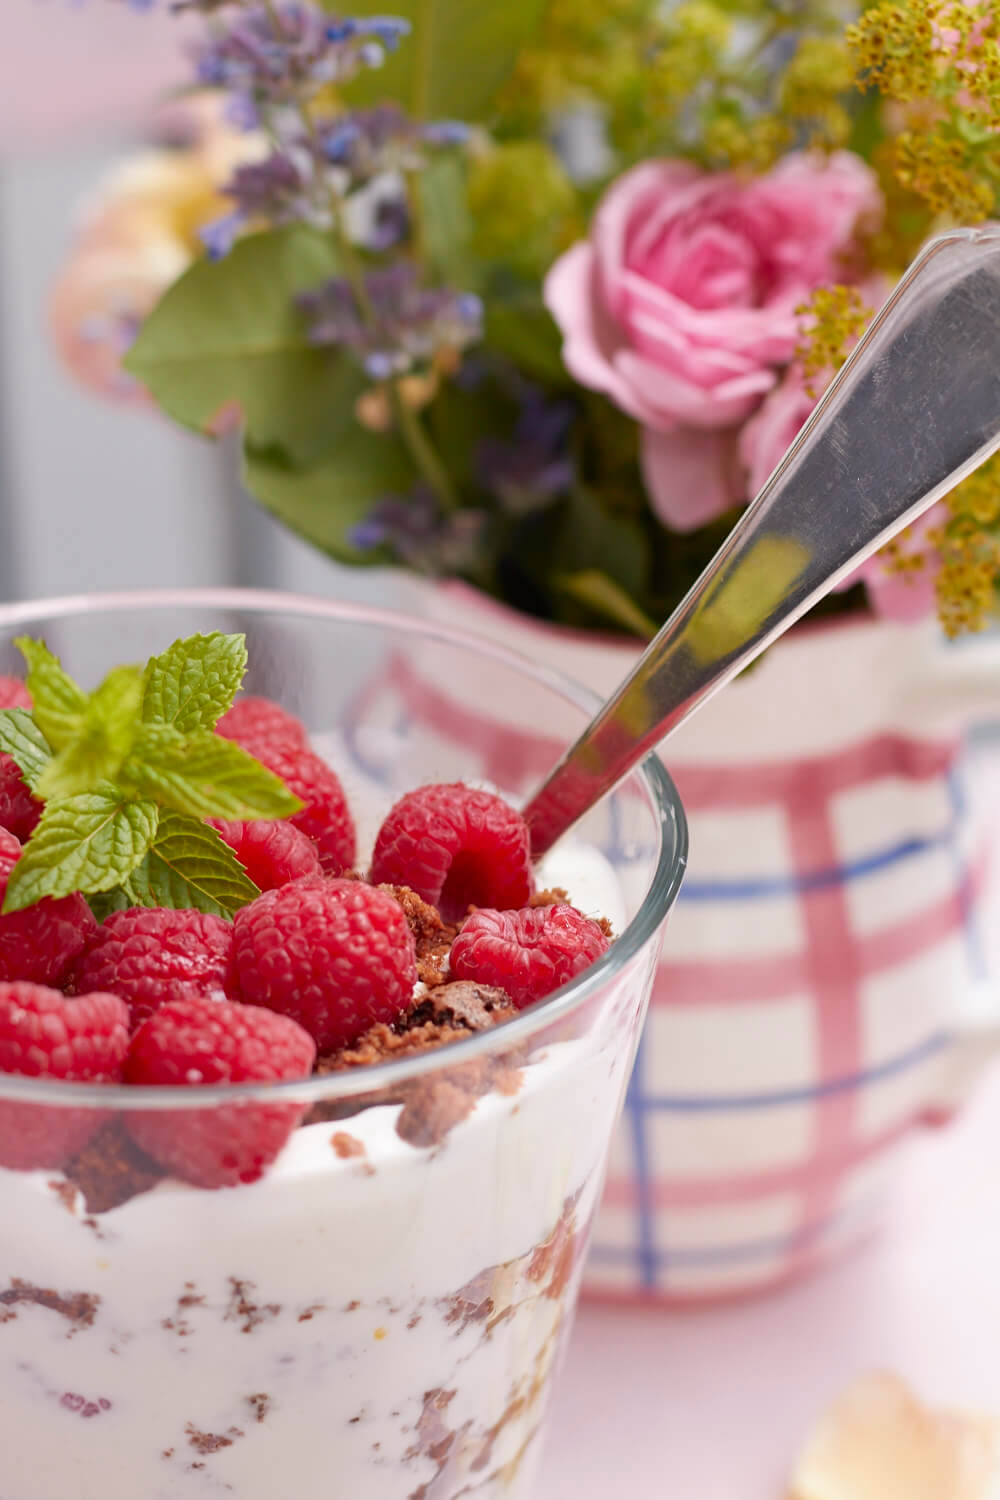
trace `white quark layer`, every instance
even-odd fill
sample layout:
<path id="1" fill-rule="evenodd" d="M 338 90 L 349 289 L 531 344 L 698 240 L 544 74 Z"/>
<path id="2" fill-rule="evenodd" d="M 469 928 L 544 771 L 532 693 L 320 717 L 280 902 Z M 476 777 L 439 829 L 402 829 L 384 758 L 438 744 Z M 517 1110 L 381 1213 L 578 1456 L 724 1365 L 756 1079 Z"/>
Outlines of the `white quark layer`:
<path id="1" fill-rule="evenodd" d="M 609 1003 L 618 1022 L 538 1048 L 524 1066 L 518 1093 L 491 1092 L 435 1149 L 413 1147 L 395 1133 L 398 1106 L 377 1106 L 338 1122 L 297 1130 L 265 1179 L 250 1187 L 206 1193 L 169 1181 L 90 1222 L 54 1174 L 0 1172 L 0 1291 L 22 1289 L 0 1305 L 0 1500 L 193 1500 L 229 1494 L 245 1500 L 527 1500 L 547 1377 L 558 1352 L 576 1279 L 568 1274 L 575 1230 L 584 1229 L 597 1202 L 603 1158 L 630 1056 L 622 1038 L 641 998 L 642 977 L 632 974 Z M 544 880 L 568 887 L 584 909 L 622 921 L 611 869 L 594 850 L 571 850 L 547 866 Z M 363 1153 L 343 1159 L 331 1143 L 343 1131 Z M 57 1294 L 59 1305 L 25 1298 L 21 1284 Z M 68 1315 L 81 1293 L 95 1299 L 75 1321 Z"/>

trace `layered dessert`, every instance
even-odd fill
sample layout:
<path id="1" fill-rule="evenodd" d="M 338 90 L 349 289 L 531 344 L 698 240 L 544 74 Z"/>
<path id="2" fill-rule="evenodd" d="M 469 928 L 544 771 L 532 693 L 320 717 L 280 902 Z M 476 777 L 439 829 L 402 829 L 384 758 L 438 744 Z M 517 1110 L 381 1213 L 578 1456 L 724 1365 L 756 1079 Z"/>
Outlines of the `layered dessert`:
<path id="1" fill-rule="evenodd" d="M 0 678 L 8 752 L 0 762 L 0 1351 L 0 1500 L 170 1500 L 228 1494 L 247 1500 L 439 1500 L 528 1496 L 551 1374 L 559 1358 L 648 975 L 610 976 L 588 1006 L 546 1008 L 546 999 L 606 953 L 624 917 L 611 869 L 596 850 L 570 845 L 535 872 L 521 817 L 495 792 L 454 783 L 414 788 L 382 816 L 369 860 L 356 849 L 353 813 L 335 769 L 313 751 L 303 726 L 269 701 L 241 697 L 212 729 L 293 793 L 288 817 L 206 817 L 202 865 L 191 864 L 167 801 L 145 858 L 118 885 L 26 898 L 60 877 L 47 853 L 61 804 L 68 781 L 63 747 L 39 768 L 14 733 L 44 745 L 55 724 L 17 682 Z M 116 784 L 133 788 L 128 817 L 159 780 L 123 759 Z M 233 911 L 205 873 L 218 846 L 226 849 Z M 189 767 L 203 751 L 171 745 L 171 765 Z M 166 891 L 193 903 L 155 904 Z"/>

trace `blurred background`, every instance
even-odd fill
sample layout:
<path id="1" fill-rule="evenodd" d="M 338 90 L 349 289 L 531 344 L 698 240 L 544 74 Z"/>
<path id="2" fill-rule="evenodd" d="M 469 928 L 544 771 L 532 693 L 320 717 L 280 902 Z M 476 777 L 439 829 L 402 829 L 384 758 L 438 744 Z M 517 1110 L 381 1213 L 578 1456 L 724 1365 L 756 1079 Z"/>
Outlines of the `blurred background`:
<path id="1" fill-rule="evenodd" d="M 6 0 L 0 75 L 0 598 L 9 599 L 116 588 L 222 584 L 257 585 L 403 605 L 408 585 L 403 575 L 350 571 L 325 560 L 278 528 L 238 491 L 232 458 L 222 447 L 189 435 L 160 417 L 115 406 L 82 388 L 60 363 L 45 330 L 48 296 L 86 197 L 109 164 L 142 135 L 151 101 L 184 77 L 183 26 L 167 12 L 139 14 L 124 5 L 66 5 L 58 0 Z"/>

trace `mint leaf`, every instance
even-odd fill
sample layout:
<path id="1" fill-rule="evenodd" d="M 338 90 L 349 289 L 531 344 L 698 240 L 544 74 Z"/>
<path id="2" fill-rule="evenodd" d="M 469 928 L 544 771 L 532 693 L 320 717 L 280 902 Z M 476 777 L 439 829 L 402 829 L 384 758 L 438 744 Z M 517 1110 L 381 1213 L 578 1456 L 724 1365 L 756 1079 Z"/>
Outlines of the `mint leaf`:
<path id="1" fill-rule="evenodd" d="M 77 732 L 71 740 L 45 768 L 39 779 L 37 793 L 45 800 L 69 797 L 94 788 L 98 782 L 114 780 L 135 738 L 142 692 L 142 672 L 134 666 L 122 666 L 112 670 L 96 690 L 87 698 Z"/>
<path id="2" fill-rule="evenodd" d="M 2 910 L 7 913 L 23 909 L 46 897 L 62 897 L 75 891 L 98 892 L 118 886 L 138 866 L 156 833 L 159 815 L 155 802 L 129 800 L 116 787 L 106 784 L 93 791 L 49 802 L 24 852 L 10 874 Z"/>
<path id="3" fill-rule="evenodd" d="M 36 790 L 40 778 L 51 758 L 52 752 L 45 738 L 34 722 L 30 713 L 22 709 L 11 709 L 0 712 L 0 752 L 10 755 L 18 766 L 26 783 L 32 791 Z"/>
<path id="4" fill-rule="evenodd" d="M 118 885 L 104 892 L 89 893 L 86 898 L 96 920 L 102 924 L 108 916 L 117 911 L 125 910 L 139 903 L 130 887 L 130 882 Z"/>
<path id="5" fill-rule="evenodd" d="M 167 728 L 148 726 L 137 741 L 132 758 L 125 764 L 122 774 L 136 790 L 168 808 L 194 818 L 215 817 L 226 819 L 284 818 L 299 810 L 303 804 L 285 787 L 283 782 L 238 745 L 206 731 L 184 737 Z"/>
<path id="6" fill-rule="evenodd" d="M 214 829 L 199 821 L 174 812 L 164 812 L 162 816 L 155 840 L 142 862 L 130 876 L 124 893 L 132 904 L 180 909 L 191 909 L 228 918 L 259 895 L 259 889 L 246 873 L 235 854 Z"/>
<path id="7" fill-rule="evenodd" d="M 57 751 L 65 747 L 80 730 L 88 697 L 64 670 L 59 661 L 44 644 L 22 636 L 15 641 L 28 666 L 26 685 L 33 701 L 33 719 L 53 749 Z"/>
<path id="8" fill-rule="evenodd" d="M 246 640 L 244 635 L 226 635 L 216 632 L 205 636 L 197 635 L 175 642 L 161 655 L 151 658 L 146 667 L 142 703 L 142 718 L 145 723 L 167 724 L 184 734 L 200 730 L 212 730 L 223 713 L 230 707 L 243 679 L 247 662 Z"/>

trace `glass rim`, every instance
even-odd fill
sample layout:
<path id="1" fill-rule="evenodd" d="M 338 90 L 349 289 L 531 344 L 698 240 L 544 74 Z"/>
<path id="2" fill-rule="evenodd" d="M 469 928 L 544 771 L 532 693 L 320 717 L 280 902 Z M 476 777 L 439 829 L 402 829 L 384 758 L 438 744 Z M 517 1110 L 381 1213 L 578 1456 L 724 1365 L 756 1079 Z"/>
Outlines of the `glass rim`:
<path id="1" fill-rule="evenodd" d="M 578 1010 L 652 939 L 676 899 L 687 863 L 689 826 L 674 782 L 654 750 L 621 783 L 639 783 L 661 839 L 656 866 L 639 909 L 609 949 L 580 976 L 517 1015 L 489 1029 L 409 1058 L 372 1064 L 298 1080 L 196 1087 L 77 1083 L 0 1073 L 0 1098 L 19 1102 L 111 1110 L 171 1111 L 253 1101 L 305 1103 L 363 1098 L 498 1051 L 525 1047 L 539 1033 Z M 39 619 L 115 613 L 130 610 L 210 609 L 281 615 L 419 633 L 423 638 L 477 653 L 531 678 L 589 715 L 601 704 L 600 696 L 564 674 L 484 636 L 401 611 L 276 590 L 231 588 L 189 588 L 102 592 L 0 604 L 0 628 L 7 630 Z"/>

